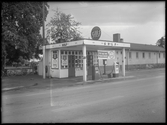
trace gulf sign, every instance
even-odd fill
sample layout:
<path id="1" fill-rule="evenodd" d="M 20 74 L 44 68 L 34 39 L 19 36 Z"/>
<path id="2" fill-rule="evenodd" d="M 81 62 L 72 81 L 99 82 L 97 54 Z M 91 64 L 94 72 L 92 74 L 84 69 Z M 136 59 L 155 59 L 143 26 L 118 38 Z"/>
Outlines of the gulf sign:
<path id="1" fill-rule="evenodd" d="M 91 32 L 91 36 L 93 40 L 98 40 L 100 38 L 101 34 L 101 29 L 99 27 L 95 26 L 92 30 Z"/>
<path id="2" fill-rule="evenodd" d="M 102 50 L 98 50 L 98 59 L 115 59 L 115 51 L 113 50 L 108 51 Z"/>

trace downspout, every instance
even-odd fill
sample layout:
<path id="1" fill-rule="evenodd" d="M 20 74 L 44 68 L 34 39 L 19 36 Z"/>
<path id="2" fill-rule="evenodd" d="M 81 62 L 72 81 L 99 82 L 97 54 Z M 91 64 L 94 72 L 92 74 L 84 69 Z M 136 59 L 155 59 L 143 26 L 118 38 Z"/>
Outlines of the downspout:
<path id="1" fill-rule="evenodd" d="M 129 56 L 130 48 L 127 55 L 127 65 L 129 71 Z"/>

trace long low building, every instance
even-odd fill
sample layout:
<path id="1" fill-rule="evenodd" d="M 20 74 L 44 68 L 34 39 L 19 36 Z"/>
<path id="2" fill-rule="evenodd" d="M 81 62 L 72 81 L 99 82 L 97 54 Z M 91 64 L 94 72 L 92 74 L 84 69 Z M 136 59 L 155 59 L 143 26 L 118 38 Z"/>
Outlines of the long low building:
<path id="1" fill-rule="evenodd" d="M 126 70 L 136 68 L 144 68 L 148 65 L 156 66 L 165 65 L 165 49 L 161 47 L 154 45 L 143 44 L 135 43 L 125 42 L 130 44 L 130 46 L 129 48 L 125 48 L 126 53 L 125 57 L 126 63 L 125 61 L 126 69 Z M 118 61 L 121 67 L 122 63 L 122 50 L 120 49 L 115 49 L 116 54 L 115 52 L 116 59 L 114 61 Z M 114 62 L 112 61 L 114 60 L 107 60 L 107 65 L 108 65 Z M 101 67 L 103 63 L 101 59 L 99 63 Z M 110 65 L 108 68 L 107 66 L 107 70 L 109 70 L 111 69 Z M 103 72 L 103 67 L 100 68 Z"/>
<path id="2" fill-rule="evenodd" d="M 88 39 L 70 42 L 60 43 L 56 43 L 50 44 L 45 46 L 46 54 L 45 58 L 46 72 L 46 76 L 61 78 L 69 77 L 82 76 L 83 76 L 83 74 L 87 75 L 91 75 L 91 65 L 98 64 L 99 68 L 102 73 L 104 72 L 104 60 L 102 59 L 98 59 L 98 52 L 99 50 L 106 51 L 113 51 L 114 53 L 114 58 L 106 60 L 106 64 L 105 66 L 106 72 L 111 72 L 113 68 L 113 64 L 115 61 L 119 62 L 120 68 L 122 70 L 127 69 L 125 70 L 131 69 L 135 67 L 142 68 L 144 68 L 149 65 L 164 65 L 165 63 L 165 49 L 161 47 L 159 47 L 155 45 L 139 44 L 135 43 L 124 42 L 123 39 L 120 39 L 120 34 L 114 34 L 113 37 L 113 41 L 103 40 L 94 40 Z M 39 75 L 43 75 L 43 61 L 40 61 L 39 64 L 38 69 L 38 73 Z M 83 62 L 86 57 L 86 74 L 84 70 L 83 71 L 84 66 Z M 81 47 L 85 45 L 86 47 L 86 55 L 84 58 L 83 53 L 85 51 L 83 47 Z M 121 67 L 125 65 L 125 69 Z"/>

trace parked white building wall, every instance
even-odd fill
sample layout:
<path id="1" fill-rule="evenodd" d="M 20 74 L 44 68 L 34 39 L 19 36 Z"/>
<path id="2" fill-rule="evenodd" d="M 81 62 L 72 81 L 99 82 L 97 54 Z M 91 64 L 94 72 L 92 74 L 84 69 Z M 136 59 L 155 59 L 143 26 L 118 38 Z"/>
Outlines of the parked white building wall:
<path id="1" fill-rule="evenodd" d="M 125 65 L 128 66 L 134 65 L 149 64 L 160 64 L 165 63 L 165 52 L 152 51 L 138 50 L 125 50 Z M 59 69 L 52 69 L 51 65 L 52 59 L 52 51 L 54 50 L 47 50 L 46 53 L 46 62 L 45 62 L 48 67 L 49 65 L 49 70 L 48 70 L 49 74 L 47 73 L 46 76 L 49 76 L 50 73 L 51 78 L 52 77 L 57 77 L 61 78 L 64 77 L 68 77 L 68 69 L 62 69 L 60 64 L 59 65 Z M 114 61 L 118 61 L 121 66 L 122 64 L 122 51 L 120 48 L 119 50 L 115 50 L 115 59 L 113 59 L 107 60 L 107 65 L 105 66 L 109 66 L 105 69 L 107 70 L 107 69 L 111 70 Z M 76 68 L 76 76 L 82 76 L 83 74 L 83 70 L 81 69 Z M 40 75 L 42 75 L 42 61 L 39 62 L 38 73 Z M 103 61 L 101 58 L 99 61 L 99 67 L 100 65 L 102 72 L 103 70 Z M 137 59 L 136 53 L 138 53 L 138 57 Z M 131 55 L 129 54 L 130 52 L 131 54 Z M 142 57 L 144 56 L 144 58 Z M 62 62 L 58 62 L 60 63 Z M 63 77 L 62 75 L 63 73 Z M 144 55 L 143 54 L 144 52 Z"/>

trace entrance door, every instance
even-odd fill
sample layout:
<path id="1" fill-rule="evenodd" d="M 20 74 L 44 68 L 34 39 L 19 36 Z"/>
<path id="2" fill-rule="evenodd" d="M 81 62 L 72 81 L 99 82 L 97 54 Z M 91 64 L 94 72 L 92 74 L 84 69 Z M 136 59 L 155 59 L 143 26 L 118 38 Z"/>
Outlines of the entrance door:
<path id="1" fill-rule="evenodd" d="M 93 61 L 93 55 L 87 55 L 87 68 L 88 74 L 86 75 L 92 75 L 92 71 Z"/>
<path id="2" fill-rule="evenodd" d="M 69 66 L 68 71 L 69 77 L 75 77 L 75 55 L 68 55 L 68 64 Z"/>

